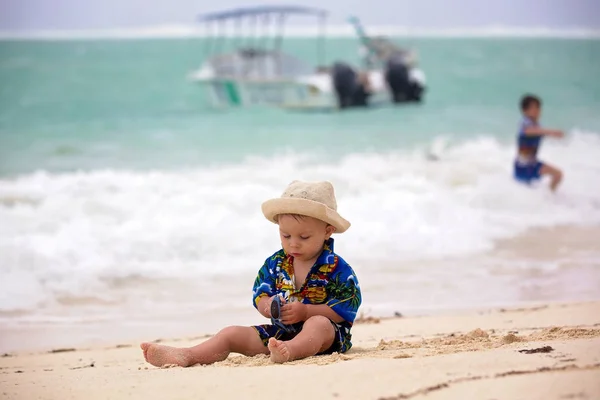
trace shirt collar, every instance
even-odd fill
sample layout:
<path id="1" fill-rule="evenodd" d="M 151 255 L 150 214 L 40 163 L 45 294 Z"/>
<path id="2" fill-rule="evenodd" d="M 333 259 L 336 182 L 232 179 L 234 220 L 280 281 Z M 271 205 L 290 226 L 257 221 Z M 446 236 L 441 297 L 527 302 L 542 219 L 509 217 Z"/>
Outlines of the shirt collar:
<path id="1" fill-rule="evenodd" d="M 333 238 L 329 238 L 324 244 L 323 246 L 323 250 L 321 254 L 318 258 L 316 262 L 317 265 L 329 264 L 333 262 L 332 258 L 334 254 L 334 240 Z"/>

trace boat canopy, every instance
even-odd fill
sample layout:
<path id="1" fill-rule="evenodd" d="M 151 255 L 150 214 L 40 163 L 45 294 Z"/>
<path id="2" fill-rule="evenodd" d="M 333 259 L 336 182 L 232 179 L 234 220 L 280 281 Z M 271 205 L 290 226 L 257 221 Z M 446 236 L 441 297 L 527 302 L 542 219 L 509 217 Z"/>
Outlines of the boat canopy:
<path id="1" fill-rule="evenodd" d="M 299 6 L 275 6 L 265 5 L 267 6 L 262 6 L 238 8 L 225 11 L 202 14 L 197 17 L 198 22 L 201 22 L 219 21 L 229 19 L 262 15 L 271 14 L 298 14 L 313 15 L 321 17 L 326 17 L 328 12 L 322 9 Z"/>
<path id="2" fill-rule="evenodd" d="M 319 40 L 317 46 L 317 57 L 319 65 L 325 65 L 326 60 L 325 39 L 325 20 L 328 14 L 326 10 L 318 8 L 293 5 L 265 5 L 260 6 L 237 8 L 198 15 L 197 21 L 206 25 L 206 37 L 204 41 L 204 59 L 209 60 L 217 70 L 240 71 L 240 76 L 246 76 L 245 71 L 260 68 L 267 68 L 262 72 L 271 70 L 270 64 L 277 64 L 276 75 L 290 76 L 291 71 L 298 71 L 306 69 L 300 66 L 301 62 L 294 58 L 281 53 L 285 18 L 294 15 L 306 15 L 319 17 Z M 225 48 L 232 46 L 237 50 L 225 57 L 227 66 L 223 66 L 220 61 L 216 64 L 216 60 L 222 60 L 221 54 L 228 53 Z M 279 29 L 273 33 L 269 27 L 273 24 Z M 233 36 L 228 35 L 229 28 L 233 28 Z M 250 29 L 242 29 L 245 21 Z M 216 30 L 212 29 L 212 25 L 216 25 Z M 267 77 L 272 74 L 266 73 Z M 229 36 L 230 40 L 225 39 Z"/>

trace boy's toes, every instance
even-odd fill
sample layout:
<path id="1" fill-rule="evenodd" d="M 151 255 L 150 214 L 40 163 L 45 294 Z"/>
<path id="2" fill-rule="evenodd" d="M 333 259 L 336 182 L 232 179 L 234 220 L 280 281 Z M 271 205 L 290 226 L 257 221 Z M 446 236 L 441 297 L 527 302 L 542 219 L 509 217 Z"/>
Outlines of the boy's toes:
<path id="1" fill-rule="evenodd" d="M 289 351 L 288 347 L 286 343 L 273 338 L 269 338 L 268 346 L 270 353 L 270 358 L 272 362 L 277 363 L 284 363 L 291 360 L 291 355 Z"/>

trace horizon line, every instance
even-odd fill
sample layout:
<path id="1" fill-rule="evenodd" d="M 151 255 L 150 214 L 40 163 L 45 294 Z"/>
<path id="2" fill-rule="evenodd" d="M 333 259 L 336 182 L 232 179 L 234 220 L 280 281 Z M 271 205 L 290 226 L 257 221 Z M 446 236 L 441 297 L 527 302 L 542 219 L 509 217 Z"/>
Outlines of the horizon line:
<path id="1" fill-rule="evenodd" d="M 492 25 L 481 27 L 459 27 L 443 28 L 409 27 L 385 25 L 367 27 L 367 33 L 372 36 L 421 37 L 448 38 L 472 37 L 491 38 L 495 37 L 518 38 L 562 38 L 591 39 L 600 38 L 600 28 L 589 28 L 585 27 L 571 28 L 527 27 L 497 25 Z M 66 40 L 89 39 L 151 39 L 202 38 L 218 35 L 209 35 L 206 30 L 196 25 L 173 24 L 123 28 L 84 29 L 30 30 L 23 31 L 13 30 L 0 30 L 0 40 Z M 357 37 L 354 28 L 348 25 L 334 25 L 325 27 L 323 32 L 316 26 L 289 26 L 284 29 L 283 36 L 292 37 L 312 37 L 319 36 L 323 33 L 327 37 Z M 249 36 L 242 31 L 237 32 L 225 31 L 224 37 Z M 271 36 L 277 33 L 272 29 L 263 29 L 261 33 Z"/>

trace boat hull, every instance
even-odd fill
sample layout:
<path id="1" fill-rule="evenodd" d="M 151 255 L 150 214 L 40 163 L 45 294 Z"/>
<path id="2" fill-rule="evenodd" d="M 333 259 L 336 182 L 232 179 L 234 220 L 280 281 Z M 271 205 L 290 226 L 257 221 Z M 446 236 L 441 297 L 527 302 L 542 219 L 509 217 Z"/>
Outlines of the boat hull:
<path id="1" fill-rule="evenodd" d="M 195 82 L 205 89 L 211 107 L 235 107 L 264 106 L 290 108 L 337 108 L 336 99 L 332 93 L 321 90 L 317 86 L 303 82 L 285 81 L 247 81 L 228 79 L 214 79 Z"/>

